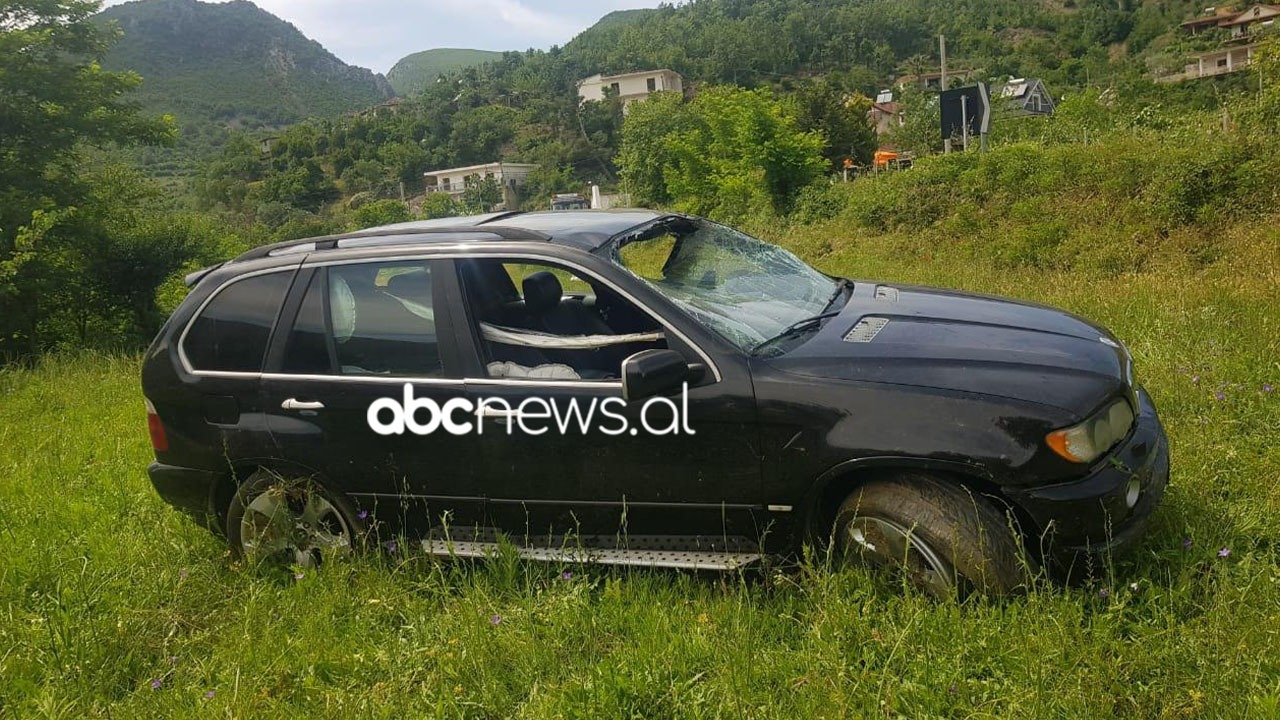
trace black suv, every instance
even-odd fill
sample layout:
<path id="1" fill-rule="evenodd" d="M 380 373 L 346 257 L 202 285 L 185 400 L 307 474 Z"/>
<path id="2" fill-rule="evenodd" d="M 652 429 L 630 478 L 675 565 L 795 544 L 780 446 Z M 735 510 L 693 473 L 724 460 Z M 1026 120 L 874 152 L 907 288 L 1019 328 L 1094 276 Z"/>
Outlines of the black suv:
<path id="1" fill-rule="evenodd" d="M 413 537 L 432 553 L 484 557 L 503 538 L 528 558 L 725 569 L 798 550 L 809 540 L 844 557 L 896 566 L 932 592 L 1015 590 L 1038 567 L 1129 543 L 1157 504 L 1168 480 L 1168 443 L 1150 398 L 1135 382 L 1130 354 L 1108 331 L 1056 309 L 967 293 L 828 277 L 780 248 L 695 216 L 632 210 L 497 214 L 410 223 L 263 247 L 187 278 L 193 289 L 147 352 L 142 378 L 156 458 L 149 475 L 162 498 L 223 530 L 240 555 L 308 565 L 378 539 Z"/>

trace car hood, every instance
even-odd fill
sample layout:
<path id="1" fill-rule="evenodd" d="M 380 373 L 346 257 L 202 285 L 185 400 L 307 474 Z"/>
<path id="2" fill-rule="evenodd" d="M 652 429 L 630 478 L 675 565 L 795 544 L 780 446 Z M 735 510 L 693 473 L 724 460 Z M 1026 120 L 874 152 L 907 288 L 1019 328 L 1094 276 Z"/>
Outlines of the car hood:
<path id="1" fill-rule="evenodd" d="M 1131 384 L 1131 361 L 1122 346 L 1108 331 L 1061 310 L 1003 298 L 933 288 L 857 282 L 844 309 L 798 347 L 765 362 L 784 372 L 835 379 L 898 384 L 999 396 L 1054 406 L 1082 417 Z"/>

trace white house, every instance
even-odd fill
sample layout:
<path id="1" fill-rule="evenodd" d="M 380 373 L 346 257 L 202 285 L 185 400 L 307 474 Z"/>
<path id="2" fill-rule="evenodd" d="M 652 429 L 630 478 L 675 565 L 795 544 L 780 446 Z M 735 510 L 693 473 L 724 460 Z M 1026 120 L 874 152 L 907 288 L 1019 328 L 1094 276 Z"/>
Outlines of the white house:
<path id="1" fill-rule="evenodd" d="M 424 173 L 425 192 L 445 192 L 455 195 L 463 194 L 469 181 L 492 178 L 506 191 L 523 185 L 532 171 L 539 166 L 533 164 L 498 162 L 432 171 Z"/>
<path id="2" fill-rule="evenodd" d="M 578 93 L 581 101 L 601 101 L 605 99 L 606 92 L 610 91 L 622 99 L 624 106 L 632 102 L 646 98 L 649 94 L 662 91 L 683 92 L 683 80 L 679 74 L 669 69 L 660 69 L 607 76 L 596 74 L 578 82 Z"/>

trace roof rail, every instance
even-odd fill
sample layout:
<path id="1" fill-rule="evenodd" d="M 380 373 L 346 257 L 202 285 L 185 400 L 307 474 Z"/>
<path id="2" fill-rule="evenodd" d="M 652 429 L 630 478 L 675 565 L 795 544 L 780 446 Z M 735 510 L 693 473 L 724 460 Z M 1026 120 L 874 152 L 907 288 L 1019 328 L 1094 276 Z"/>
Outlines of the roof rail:
<path id="1" fill-rule="evenodd" d="M 339 248 L 341 241 L 424 235 L 459 234 L 487 234 L 496 236 L 504 240 L 548 241 L 552 238 L 544 233 L 528 229 L 497 225 L 467 226 L 388 229 L 377 229 L 332 235 L 305 240 L 294 240 L 275 243 L 251 249 L 235 258 L 232 262 L 239 262 L 292 252 L 320 251 Z M 376 246 L 375 241 L 359 246 Z"/>

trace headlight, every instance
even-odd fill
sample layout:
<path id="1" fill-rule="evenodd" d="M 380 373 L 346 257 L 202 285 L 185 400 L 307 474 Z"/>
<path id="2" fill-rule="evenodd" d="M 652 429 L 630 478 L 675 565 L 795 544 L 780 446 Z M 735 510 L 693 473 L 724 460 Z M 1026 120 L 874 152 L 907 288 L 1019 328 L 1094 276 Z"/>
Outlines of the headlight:
<path id="1" fill-rule="evenodd" d="M 1080 463 L 1089 463 L 1107 452 L 1127 435 L 1134 422 L 1133 410 L 1126 400 L 1121 399 L 1114 402 L 1080 424 L 1049 433 L 1046 437 L 1047 445 L 1058 454 L 1070 461 Z"/>

